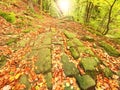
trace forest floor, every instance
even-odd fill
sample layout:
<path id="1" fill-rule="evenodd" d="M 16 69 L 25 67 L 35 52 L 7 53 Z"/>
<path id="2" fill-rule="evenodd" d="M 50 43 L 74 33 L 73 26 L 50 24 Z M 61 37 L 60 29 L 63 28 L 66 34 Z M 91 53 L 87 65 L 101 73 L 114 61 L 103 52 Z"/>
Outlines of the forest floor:
<path id="1" fill-rule="evenodd" d="M 71 21 L 64 20 L 51 17 L 46 14 L 42 15 L 35 14 L 31 12 L 28 8 L 27 4 L 18 0 L 18 1 L 14 3 L 9 1 L 7 2 L 0 2 L 0 10 L 7 12 L 14 12 L 16 17 L 15 23 L 10 23 L 0 16 L 0 90 L 81 90 L 85 90 L 120 90 L 120 44 L 111 39 L 104 36 L 97 35 L 86 30 L 85 26 L 81 24 Z M 38 11 L 37 7 L 35 7 L 35 11 Z"/>

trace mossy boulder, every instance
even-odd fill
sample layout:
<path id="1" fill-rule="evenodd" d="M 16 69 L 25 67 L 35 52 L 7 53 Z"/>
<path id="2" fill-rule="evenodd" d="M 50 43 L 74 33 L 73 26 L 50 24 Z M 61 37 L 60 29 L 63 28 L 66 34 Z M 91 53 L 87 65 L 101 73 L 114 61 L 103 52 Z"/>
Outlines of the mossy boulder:
<path id="1" fill-rule="evenodd" d="M 110 77 L 112 77 L 113 73 L 107 66 L 103 71 L 105 76 L 109 78 Z"/>
<path id="2" fill-rule="evenodd" d="M 52 90 L 52 73 L 50 72 L 46 74 L 45 73 L 45 78 L 47 85 L 48 89 L 51 90 Z"/>
<path id="3" fill-rule="evenodd" d="M 7 61 L 6 58 L 7 60 L 6 56 L 2 55 L 0 57 L 0 68 L 6 64 Z"/>
<path id="4" fill-rule="evenodd" d="M 77 36 L 75 34 L 69 31 L 65 30 L 64 32 L 65 36 L 69 39 L 75 38 Z"/>
<path id="5" fill-rule="evenodd" d="M 120 52 L 117 51 L 114 47 L 103 41 L 98 43 L 100 44 L 99 45 L 111 56 L 119 57 L 120 56 Z"/>
<path id="6" fill-rule="evenodd" d="M 79 57 L 79 53 L 77 49 L 78 48 L 72 47 L 70 47 L 70 51 L 72 56 L 73 56 L 74 59 L 78 59 Z"/>
<path id="7" fill-rule="evenodd" d="M 1 16 L 5 19 L 7 19 L 5 20 L 11 23 L 14 23 L 16 20 L 15 13 L 13 12 L 6 12 L 0 11 L 0 16 Z"/>
<path id="8" fill-rule="evenodd" d="M 95 56 L 95 55 L 91 49 L 87 47 L 83 47 L 85 46 L 81 47 L 78 47 L 78 52 L 79 50 L 80 55 L 84 53 L 86 54 L 90 54 L 88 55 L 92 57 L 93 56 Z"/>
<path id="9" fill-rule="evenodd" d="M 75 38 L 74 37 L 71 41 L 71 39 L 67 41 L 67 45 L 70 47 L 71 47 L 74 46 L 72 47 L 77 46 L 83 46 L 83 44 L 79 39 Z"/>
<path id="10" fill-rule="evenodd" d="M 81 62 L 80 63 L 81 66 L 82 64 L 82 68 L 83 67 L 85 71 L 94 71 L 97 66 L 99 62 L 99 60 L 95 57 L 85 57 L 87 58 L 82 58 Z"/>
<path id="11" fill-rule="evenodd" d="M 64 53 L 61 57 L 61 61 L 63 65 L 62 67 L 63 67 L 65 75 L 68 76 L 74 76 L 78 74 L 79 72 L 74 63 L 70 62 L 70 60 L 69 60 L 67 55 L 65 54 Z"/>
<path id="12" fill-rule="evenodd" d="M 90 36 L 85 36 L 81 38 L 83 39 L 81 40 L 92 42 L 94 41 L 94 38 Z"/>
<path id="13" fill-rule="evenodd" d="M 38 56 L 38 59 L 35 63 L 36 68 L 37 67 L 35 70 L 35 72 L 39 74 L 40 73 L 46 73 L 51 71 L 52 65 L 51 52 L 52 51 L 48 48 L 42 48 L 38 50 L 40 51 L 39 52 L 37 58 Z"/>
<path id="14" fill-rule="evenodd" d="M 89 75 L 85 75 L 81 76 L 82 75 L 77 75 L 76 78 L 77 81 L 79 86 L 80 86 L 81 89 L 85 90 L 95 90 L 95 84 L 96 86 L 95 80 L 92 79 Z M 91 89 L 91 88 L 92 88 L 93 89 Z"/>
<path id="15" fill-rule="evenodd" d="M 25 74 L 24 74 L 20 77 L 19 81 L 20 83 L 25 85 L 27 87 L 23 90 L 30 90 L 31 89 L 31 85 L 29 81 L 28 80 L 28 76 Z"/>

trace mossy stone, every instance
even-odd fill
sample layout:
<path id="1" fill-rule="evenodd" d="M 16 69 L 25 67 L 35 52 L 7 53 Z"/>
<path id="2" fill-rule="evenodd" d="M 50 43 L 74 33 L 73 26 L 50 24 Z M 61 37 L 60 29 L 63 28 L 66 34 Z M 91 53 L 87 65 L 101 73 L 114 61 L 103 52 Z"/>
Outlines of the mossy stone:
<path id="1" fill-rule="evenodd" d="M 94 89 L 91 89 L 94 90 L 95 89 L 95 85 L 96 84 L 94 80 L 88 75 L 82 75 L 84 76 L 78 75 L 77 74 L 76 79 L 77 81 L 79 86 L 80 86 L 81 89 L 86 90 L 90 90 L 90 88 L 92 88 L 93 86 Z"/>
<path id="2" fill-rule="evenodd" d="M 107 66 L 103 71 L 105 76 L 109 78 L 110 77 L 112 77 L 113 73 Z"/>
<path id="3" fill-rule="evenodd" d="M 71 41 L 71 38 L 68 42 L 67 40 L 67 44 L 69 47 L 76 46 L 83 46 L 83 45 L 82 41 L 81 43 L 79 39 L 75 38 L 74 37 Z"/>
<path id="4" fill-rule="evenodd" d="M 66 76 L 74 76 L 78 74 L 79 72 L 74 63 L 70 62 L 70 60 L 69 60 L 67 55 L 65 54 L 64 53 L 61 57 L 61 61 L 63 65 L 64 72 Z"/>
<path id="5" fill-rule="evenodd" d="M 82 40 L 92 42 L 94 41 L 94 38 L 90 36 L 84 36 L 82 39 Z"/>
<path id="6" fill-rule="evenodd" d="M 100 44 L 99 45 L 111 56 L 119 57 L 120 56 L 120 52 L 117 51 L 114 47 L 103 41 L 98 43 Z"/>
<path id="7" fill-rule="evenodd" d="M 96 66 L 98 65 L 99 61 L 96 57 L 85 57 L 87 58 L 82 58 L 81 63 L 80 61 L 80 65 L 82 65 L 85 71 L 94 71 Z"/>
<path id="8" fill-rule="evenodd" d="M 0 58 L 0 68 L 5 65 L 7 61 L 5 56 L 3 55 L 1 55 Z"/>
<path id="9" fill-rule="evenodd" d="M 78 50 L 80 54 L 85 53 L 85 54 L 89 54 L 92 58 L 92 56 L 96 56 L 95 55 L 91 49 L 87 47 L 83 47 L 85 46 L 81 47 L 78 47 Z"/>
<path id="10" fill-rule="evenodd" d="M 39 52 L 37 58 L 38 56 L 38 59 L 35 63 L 36 68 L 37 67 L 35 70 L 35 72 L 39 74 L 40 73 L 46 73 L 51 71 L 52 65 L 51 52 L 52 51 L 48 48 L 42 48 L 38 50 L 40 51 Z"/>
<path id="11" fill-rule="evenodd" d="M 16 20 L 15 13 L 13 12 L 6 12 L 0 11 L 0 16 L 1 16 L 5 19 L 7 19 L 5 20 L 11 23 L 14 23 Z"/>
<path id="12" fill-rule="evenodd" d="M 45 78 L 47 85 L 48 89 L 51 90 L 52 90 L 52 73 L 50 72 L 46 74 L 45 73 Z"/>
<path id="13" fill-rule="evenodd" d="M 25 38 L 23 39 L 18 42 L 17 41 L 17 46 L 20 47 L 25 47 L 25 46 L 30 40 L 30 38 Z"/>
<path id="14" fill-rule="evenodd" d="M 70 51 L 72 56 L 73 56 L 74 59 L 78 59 L 79 57 L 80 56 L 78 51 L 77 48 L 73 47 L 70 47 Z"/>
<path id="15" fill-rule="evenodd" d="M 23 90 L 30 90 L 31 86 L 30 82 L 28 80 L 28 76 L 24 74 L 20 77 L 19 81 L 20 83 L 25 85 L 27 87 Z"/>
<path id="16" fill-rule="evenodd" d="M 77 36 L 75 34 L 69 31 L 65 30 L 64 32 L 65 36 L 69 39 L 75 38 Z"/>

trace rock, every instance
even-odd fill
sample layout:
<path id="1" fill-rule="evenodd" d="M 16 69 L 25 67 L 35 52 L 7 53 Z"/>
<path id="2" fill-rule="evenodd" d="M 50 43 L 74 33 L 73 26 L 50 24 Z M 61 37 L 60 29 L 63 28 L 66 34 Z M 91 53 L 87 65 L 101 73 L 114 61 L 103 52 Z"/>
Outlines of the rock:
<path id="1" fill-rule="evenodd" d="M 30 90 L 31 89 L 31 85 L 29 81 L 28 80 L 28 76 L 24 74 L 20 77 L 19 81 L 20 83 L 25 85 L 27 87 L 23 90 Z"/>
<path id="2" fill-rule="evenodd" d="M 48 90 L 52 90 L 52 73 L 50 72 L 46 74 L 45 75 L 45 79 L 47 84 Z"/>
<path id="3" fill-rule="evenodd" d="M 82 58 L 81 63 L 80 61 L 80 65 L 82 65 L 85 71 L 94 71 L 96 66 L 98 65 L 99 61 L 96 57 L 85 57 L 87 58 Z"/>
<path id="4" fill-rule="evenodd" d="M 5 56 L 3 55 L 1 55 L 0 58 L 0 68 L 5 65 L 7 61 Z"/>
<path id="5" fill-rule="evenodd" d="M 103 41 L 101 42 L 99 42 L 99 44 L 110 56 L 119 57 L 120 56 L 120 52 L 117 51 L 114 47 Z"/>
<path id="6" fill-rule="evenodd" d="M 76 68 L 74 63 L 68 61 L 71 61 L 69 60 L 67 55 L 65 54 L 63 54 L 61 58 L 61 61 L 63 65 L 64 72 L 66 76 L 74 76 L 78 74 L 79 74 L 79 72 L 77 68 Z"/>
<path id="7" fill-rule="evenodd" d="M 82 40 L 92 42 L 94 41 L 94 38 L 90 36 L 84 36 L 82 39 Z"/>
<path id="8" fill-rule="evenodd" d="M 83 45 L 82 41 L 81 43 L 79 39 L 75 38 L 74 38 L 71 40 L 67 41 L 67 45 L 70 47 L 71 47 L 74 46 L 72 47 L 77 46 L 83 46 Z"/>
<path id="9" fill-rule="evenodd" d="M 103 71 L 105 76 L 109 78 L 110 77 L 112 77 L 113 73 L 107 66 Z"/>
<path id="10" fill-rule="evenodd" d="M 40 50 L 39 48 L 38 59 L 35 63 L 35 65 L 37 68 L 36 67 L 35 72 L 39 74 L 40 73 L 46 73 L 51 71 L 52 65 L 51 52 L 52 51 L 48 48 L 41 48 Z"/>
<path id="11" fill-rule="evenodd" d="M 66 30 L 64 32 L 65 36 L 69 39 L 75 38 L 77 36 L 75 34 Z"/>
<path id="12" fill-rule="evenodd" d="M 17 47 L 25 47 L 25 46 L 30 40 L 30 38 L 25 38 L 21 40 L 17 43 Z"/>
<path id="13" fill-rule="evenodd" d="M 78 59 L 79 58 L 79 54 L 78 50 L 74 47 L 70 47 L 70 51 L 72 56 L 73 56 L 74 59 Z"/>
<path id="14" fill-rule="evenodd" d="M 77 75 L 76 78 L 77 81 L 79 86 L 80 86 L 81 89 L 88 90 L 95 90 L 95 84 L 96 84 L 94 80 L 88 75 L 82 75 L 84 76 Z M 90 89 L 91 88 L 93 89 Z"/>
<path id="15" fill-rule="evenodd" d="M 89 56 L 95 56 L 93 52 L 90 48 L 86 47 L 82 46 L 84 47 L 78 47 L 78 52 L 79 50 L 80 55 L 84 53 L 87 54 L 89 54 Z"/>
<path id="16" fill-rule="evenodd" d="M 45 36 L 43 40 L 42 39 L 42 44 L 45 45 L 50 45 L 52 40 L 51 39 L 52 34 L 49 32 L 44 34 L 46 35 Z"/>

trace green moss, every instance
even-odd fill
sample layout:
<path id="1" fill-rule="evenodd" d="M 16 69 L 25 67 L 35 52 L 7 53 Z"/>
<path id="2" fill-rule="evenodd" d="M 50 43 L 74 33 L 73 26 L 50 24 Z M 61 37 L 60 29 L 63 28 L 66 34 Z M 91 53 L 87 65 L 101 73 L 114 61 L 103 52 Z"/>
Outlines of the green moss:
<path id="1" fill-rule="evenodd" d="M 11 38 L 7 40 L 6 44 L 9 45 L 10 45 L 17 42 L 17 38 Z"/>
<path id="2" fill-rule="evenodd" d="M 82 46 L 84 47 L 78 47 L 78 50 L 80 54 L 85 53 L 85 54 L 89 54 L 91 56 L 95 56 L 93 52 L 90 48 L 86 47 Z"/>
<path id="3" fill-rule="evenodd" d="M 96 66 L 98 65 L 99 61 L 96 57 L 86 57 L 88 58 L 83 58 L 80 63 L 81 66 L 82 64 L 82 66 L 85 70 L 86 71 L 94 71 Z"/>
<path id="4" fill-rule="evenodd" d="M 95 82 L 89 75 L 82 75 L 84 76 L 77 75 L 76 78 L 77 81 L 79 86 L 80 86 L 81 89 L 86 90 L 93 90 L 96 88 L 94 88 L 96 83 Z M 92 86 L 94 89 L 90 89 Z"/>
<path id="5" fill-rule="evenodd" d="M 94 41 L 94 38 L 90 36 L 84 36 L 82 39 L 82 40 L 92 42 Z"/>
<path id="6" fill-rule="evenodd" d="M 16 21 L 15 13 L 13 12 L 8 12 L 10 13 L 6 12 L 0 11 L 0 16 L 1 16 L 8 21 L 8 22 L 13 23 Z"/>
<path id="7" fill-rule="evenodd" d="M 77 36 L 75 34 L 66 30 L 64 32 L 65 36 L 69 39 L 75 38 Z"/>
<path id="8" fill-rule="evenodd" d="M 1 55 L 0 58 L 0 68 L 5 65 L 7 61 L 5 56 L 3 55 Z"/>
<path id="9" fill-rule="evenodd" d="M 75 46 L 83 46 L 83 45 L 82 41 L 81 43 L 79 39 L 75 38 L 74 38 L 71 40 L 67 41 L 67 45 L 70 47 Z"/>
<path id="10" fill-rule="evenodd" d="M 70 86 L 70 83 L 65 83 L 65 85 L 64 90 L 74 90 L 74 88 L 71 84 Z"/>
<path id="11" fill-rule="evenodd" d="M 79 58 L 79 54 L 78 50 L 74 47 L 70 47 L 70 51 L 72 56 L 73 56 L 74 59 L 78 59 Z"/>
<path id="12" fill-rule="evenodd" d="M 25 85 L 27 87 L 23 90 L 30 90 L 31 86 L 30 82 L 28 80 L 28 76 L 24 74 L 20 77 L 19 81 L 20 83 Z"/>
<path id="13" fill-rule="evenodd" d="M 25 29 L 27 30 L 23 30 L 22 32 L 24 33 L 28 33 L 32 30 L 29 29 Z"/>
<path id="14" fill-rule="evenodd" d="M 98 44 L 111 56 L 119 57 L 120 56 L 120 52 L 117 51 L 114 47 L 103 41 Z"/>
<path id="15" fill-rule="evenodd" d="M 47 85 L 48 89 L 51 90 L 52 90 L 52 73 L 50 72 L 46 74 L 45 73 L 45 78 Z"/>
<path id="16" fill-rule="evenodd" d="M 107 67 L 103 70 L 105 76 L 109 78 L 110 76 L 111 78 L 113 74 L 111 70 Z"/>
<path id="17" fill-rule="evenodd" d="M 36 67 L 35 71 L 37 74 L 42 73 L 43 73 L 43 74 L 51 71 L 52 67 L 52 63 L 51 54 L 51 50 L 48 48 L 41 48 L 40 50 L 39 48 L 38 56 L 37 54 L 38 59 L 35 63 L 35 65 L 37 68 Z"/>
<path id="18" fill-rule="evenodd" d="M 63 65 L 64 72 L 66 76 L 74 76 L 78 74 L 79 72 L 77 68 L 76 68 L 74 63 L 70 62 L 67 55 L 65 54 L 63 54 L 61 58 L 61 61 Z"/>

